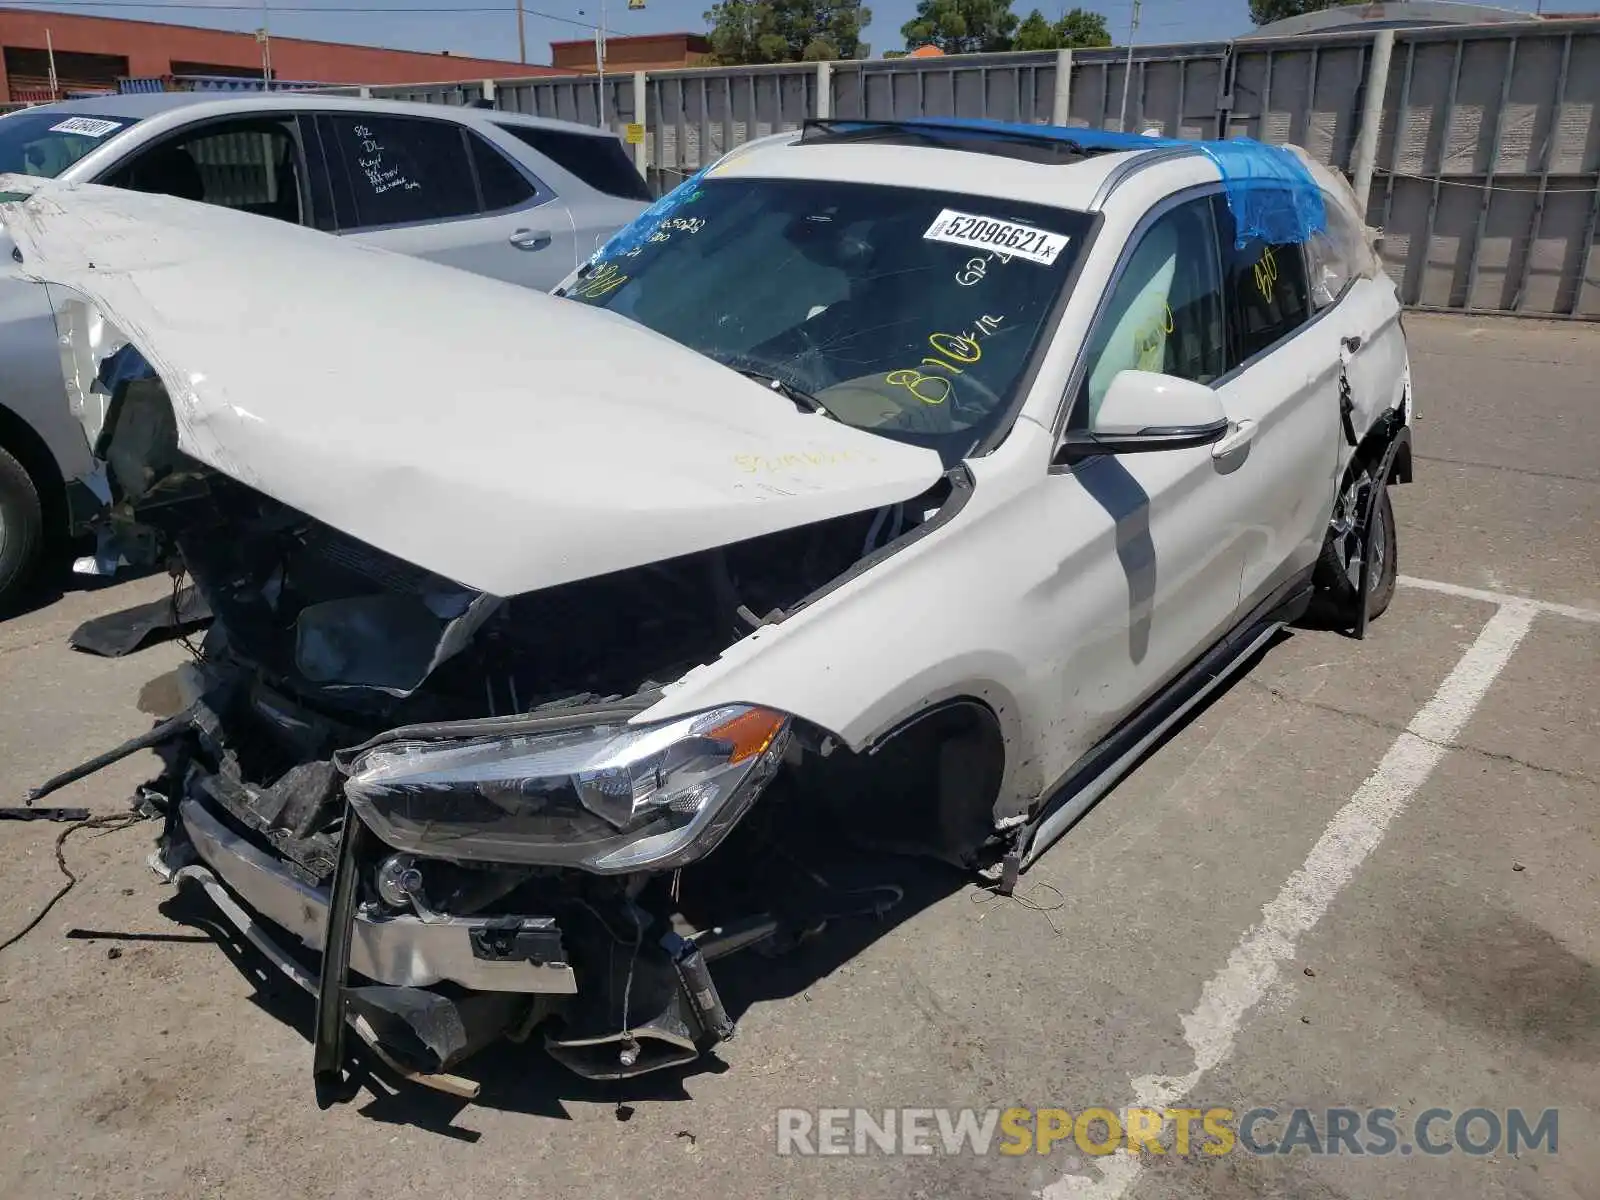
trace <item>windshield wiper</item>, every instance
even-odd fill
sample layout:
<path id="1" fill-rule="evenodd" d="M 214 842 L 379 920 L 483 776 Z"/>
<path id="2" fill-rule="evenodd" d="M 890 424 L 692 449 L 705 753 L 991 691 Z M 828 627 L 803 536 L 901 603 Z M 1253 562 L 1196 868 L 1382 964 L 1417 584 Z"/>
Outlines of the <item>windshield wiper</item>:
<path id="1" fill-rule="evenodd" d="M 799 388 L 776 376 L 752 369 L 739 367 L 734 369 L 747 378 L 764 385 L 788 399 L 801 411 L 823 414 L 834 419 L 838 419 L 821 400 L 811 393 Z"/>

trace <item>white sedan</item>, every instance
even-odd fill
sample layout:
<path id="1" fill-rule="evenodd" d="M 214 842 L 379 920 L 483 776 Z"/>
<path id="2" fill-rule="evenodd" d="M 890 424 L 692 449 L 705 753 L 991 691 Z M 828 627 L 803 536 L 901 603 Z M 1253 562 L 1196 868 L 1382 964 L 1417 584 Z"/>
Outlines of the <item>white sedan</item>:
<path id="1" fill-rule="evenodd" d="M 1008 885 L 1166 729 L 1310 603 L 1359 633 L 1393 593 L 1396 541 L 1387 483 L 1410 478 L 1411 380 L 1399 309 L 1343 181 L 1292 152 L 979 123 L 820 122 L 737 150 L 657 204 L 549 297 L 178 200 L 46 186 L 0 207 L 28 277 L 61 289 L 69 394 L 104 456 L 129 555 L 174 547 L 217 618 L 184 682 L 190 707 L 137 743 L 171 742 L 161 862 L 199 885 L 319 1001 L 317 1080 L 338 1087 L 346 1023 L 413 1075 L 461 1091 L 453 1066 L 499 1036 L 547 1020 L 547 1049 L 581 1074 L 612 1079 L 688 1060 L 733 1030 L 706 963 L 750 944 L 778 945 L 830 915 L 794 857 L 845 838 L 939 856 Z"/>

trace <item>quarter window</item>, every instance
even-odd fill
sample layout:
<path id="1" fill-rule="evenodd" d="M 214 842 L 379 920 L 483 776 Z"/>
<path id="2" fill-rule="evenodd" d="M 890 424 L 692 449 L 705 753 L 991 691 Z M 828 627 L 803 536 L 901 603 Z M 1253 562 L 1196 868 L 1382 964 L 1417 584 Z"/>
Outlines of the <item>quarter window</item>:
<path id="1" fill-rule="evenodd" d="M 514 167 L 507 158 L 483 139 L 469 132 L 467 137 L 471 146 L 485 212 L 496 212 L 525 204 L 533 198 L 536 192 L 534 185 Z"/>
<path id="2" fill-rule="evenodd" d="M 436 221 L 478 214 L 481 210 L 463 129 L 449 122 L 378 115 L 339 113 L 324 118 L 332 153 L 341 159 L 353 193 L 354 227 L 362 228 Z"/>
<path id="3" fill-rule="evenodd" d="M 1208 200 L 1202 199 L 1177 206 L 1154 222 L 1144 233 L 1122 269 L 1090 343 L 1089 366 L 1080 403 L 1085 421 L 1092 422 L 1114 377 L 1123 370 L 1152 371 L 1207 384 L 1224 373 L 1223 302 L 1212 210 Z"/>
<path id="4" fill-rule="evenodd" d="M 608 134 L 584 134 L 520 124 L 501 124 L 501 130 L 543 154 L 593 188 L 604 194 L 621 198 L 648 201 L 652 196 L 642 177 L 616 137 Z"/>
<path id="5" fill-rule="evenodd" d="M 1225 287 L 1229 308 L 1229 369 L 1236 367 L 1292 334 L 1310 318 L 1310 308 L 1303 247 L 1299 243 L 1268 244 L 1259 240 L 1250 240 L 1241 248 L 1235 245 L 1235 224 L 1223 197 L 1214 200 L 1224 264 Z"/>

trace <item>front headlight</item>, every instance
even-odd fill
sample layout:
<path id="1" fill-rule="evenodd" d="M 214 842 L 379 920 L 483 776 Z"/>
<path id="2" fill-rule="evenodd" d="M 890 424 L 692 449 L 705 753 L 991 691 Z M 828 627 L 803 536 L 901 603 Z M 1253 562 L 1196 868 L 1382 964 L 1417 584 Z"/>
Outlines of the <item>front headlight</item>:
<path id="1" fill-rule="evenodd" d="M 399 742 L 373 747 L 352 762 L 344 790 L 360 819 L 393 848 L 431 857 L 577 867 L 601 873 L 670 869 L 711 851 L 773 776 L 787 743 L 790 718 L 773 710 L 737 705 L 653 725 L 608 724 L 534 735 L 511 735 L 465 741 Z"/>

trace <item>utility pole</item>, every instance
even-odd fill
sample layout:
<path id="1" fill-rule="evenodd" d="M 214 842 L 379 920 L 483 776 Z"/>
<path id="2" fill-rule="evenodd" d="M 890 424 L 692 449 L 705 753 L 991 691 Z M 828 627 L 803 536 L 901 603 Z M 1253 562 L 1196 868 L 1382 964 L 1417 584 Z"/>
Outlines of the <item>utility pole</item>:
<path id="1" fill-rule="evenodd" d="M 263 23 L 259 36 L 259 40 L 262 46 L 262 73 L 264 90 L 269 90 L 272 77 L 268 0 L 262 0 L 262 13 Z"/>
<path id="2" fill-rule="evenodd" d="M 595 41 L 598 82 L 598 111 L 599 123 L 602 128 L 609 128 L 605 88 L 605 60 L 606 22 L 606 0 L 600 0 L 600 20 L 596 28 Z"/>
<path id="3" fill-rule="evenodd" d="M 1129 88 L 1133 65 L 1134 49 L 1140 18 L 1141 0 L 1133 0 L 1132 14 L 1119 121 L 1119 127 L 1122 132 L 1128 132 L 1127 115 Z"/>
<path id="4" fill-rule="evenodd" d="M 517 0 L 516 12 L 517 18 L 517 28 L 519 47 L 519 62 L 526 65 L 527 59 L 525 28 L 524 0 Z"/>

